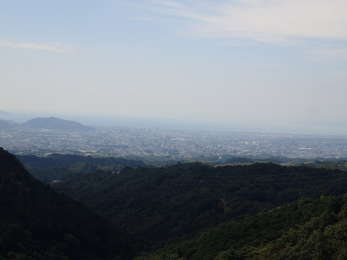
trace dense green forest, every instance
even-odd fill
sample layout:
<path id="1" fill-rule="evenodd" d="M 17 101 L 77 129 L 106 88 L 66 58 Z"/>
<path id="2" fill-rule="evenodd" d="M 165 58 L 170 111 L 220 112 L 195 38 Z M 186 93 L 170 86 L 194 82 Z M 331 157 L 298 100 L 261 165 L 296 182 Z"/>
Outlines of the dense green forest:
<path id="1" fill-rule="evenodd" d="M 34 259 L 40 260 L 55 259 L 59 260 L 78 259 L 130 259 L 133 252 L 131 245 L 133 244 L 126 234 L 80 204 L 68 198 L 53 191 L 49 186 L 45 185 L 34 179 L 14 156 L 1 149 L 0 151 L 0 260 L 25 260 Z"/>
<path id="2" fill-rule="evenodd" d="M 144 250 L 151 250 L 157 248 L 170 241 L 199 232 L 228 220 L 274 208 L 301 198 L 314 198 L 323 195 L 335 195 L 347 193 L 347 174 L 341 171 L 301 167 L 284 167 L 273 164 L 255 164 L 248 166 L 224 167 L 213 167 L 197 163 L 193 164 L 182 164 L 168 167 L 152 168 L 125 169 L 119 174 L 111 174 L 102 172 L 80 177 L 72 178 L 64 182 L 54 185 L 55 189 L 83 203 L 116 225 L 124 228 L 132 235 L 143 242 Z"/>
<path id="3" fill-rule="evenodd" d="M 40 157 L 29 155 L 18 155 L 17 157 L 24 165 L 29 172 L 36 178 L 46 183 L 53 181 L 62 180 L 72 176 L 92 173 L 99 171 L 117 172 L 125 167 L 142 167 L 146 165 L 142 161 L 130 160 L 122 158 L 102 157 L 95 157 L 74 155 L 52 154 L 45 157 Z"/>
<path id="4" fill-rule="evenodd" d="M 251 216 L 223 223 L 207 230 L 189 239 L 174 242 L 150 255 L 136 258 L 137 260 L 182 259 L 202 260 L 250 259 L 327 259 L 347 259 L 346 245 L 347 241 L 347 196 L 332 197 L 328 196 L 322 196 L 318 199 L 301 199 L 293 203 Z"/>
<path id="5" fill-rule="evenodd" d="M 248 165 L 215 167 L 199 163 L 189 163 L 155 168 L 145 167 L 141 162 L 104 158 L 53 155 L 47 158 L 29 157 L 21 158 L 26 168 L 15 157 L 4 150 L 0 150 L 0 253 L 0 259 L 39 260 L 43 259 L 72 260 L 86 259 L 95 260 L 109 259 L 168 260 L 284 259 L 347 259 L 346 241 L 347 233 L 347 173 L 337 169 L 327 169 L 321 165 L 313 167 L 285 167 L 270 163 L 256 163 Z M 26 169 L 32 169 L 51 185 L 43 184 L 32 177 Z M 58 176 L 61 182 L 50 182 Z"/>

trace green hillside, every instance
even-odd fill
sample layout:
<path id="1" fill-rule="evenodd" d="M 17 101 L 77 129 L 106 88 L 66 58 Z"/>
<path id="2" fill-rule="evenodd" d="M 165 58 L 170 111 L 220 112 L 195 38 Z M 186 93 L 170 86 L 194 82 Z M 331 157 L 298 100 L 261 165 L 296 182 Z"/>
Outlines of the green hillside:
<path id="1" fill-rule="evenodd" d="M 335 195 L 347 193 L 347 174 L 341 171 L 298 167 L 283 167 L 272 164 L 256 164 L 248 166 L 226 167 L 212 167 L 201 164 L 182 164 L 170 167 L 126 169 L 119 174 L 113 174 L 102 172 L 76 177 L 55 185 L 55 189 L 83 203 L 93 210 L 111 221 L 117 226 L 122 227 L 143 243 L 143 248 L 148 251 L 162 246 L 168 242 L 181 238 L 188 235 L 192 235 L 219 224 L 242 216 L 251 215 L 289 203 L 302 198 L 316 198 L 322 195 Z"/>
<path id="2" fill-rule="evenodd" d="M 276 260 L 283 259 L 319 259 L 323 260 L 336 259 L 346 259 L 347 255 L 346 245 L 347 233 L 347 196 L 335 197 L 322 197 L 316 200 L 302 199 L 288 205 L 247 217 L 224 223 L 209 229 L 191 238 L 172 243 L 152 254 L 136 258 L 138 260 L 162 260 L 166 259 L 179 260 L 200 260 L 257 259 L 261 260 L 272 259 Z"/>

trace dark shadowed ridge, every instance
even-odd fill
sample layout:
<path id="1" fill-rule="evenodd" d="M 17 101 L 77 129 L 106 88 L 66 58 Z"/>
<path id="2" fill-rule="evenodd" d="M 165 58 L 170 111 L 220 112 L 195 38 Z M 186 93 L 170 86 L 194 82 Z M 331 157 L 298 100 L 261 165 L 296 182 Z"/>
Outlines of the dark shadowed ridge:
<path id="1" fill-rule="evenodd" d="M 35 118 L 28 121 L 21 125 L 27 128 L 40 129 L 64 130 L 75 131 L 85 131 L 92 130 L 92 128 L 81 124 L 77 122 L 62 119 L 53 117 L 48 117 L 44 118 Z"/>
<path id="2" fill-rule="evenodd" d="M 57 154 L 51 154 L 44 157 L 39 157 L 31 155 L 17 155 L 17 157 L 23 164 L 28 171 L 37 179 L 45 183 L 49 183 L 53 181 L 61 180 L 79 175 L 84 175 L 100 171 L 110 171 L 115 174 L 125 167 L 146 167 L 145 163 L 141 161 L 131 160 L 122 158 L 106 157 L 96 157 L 75 155 Z"/>
<path id="3" fill-rule="evenodd" d="M 127 245 L 131 245 L 130 241 L 124 233 L 115 228 L 106 221 L 93 213 L 78 203 L 62 195 L 57 194 L 48 186 L 44 185 L 32 177 L 15 157 L 0 147 L 0 259 L 91 259 L 130 259 L 132 251 Z"/>
<path id="4" fill-rule="evenodd" d="M 72 178 L 52 186 L 57 190 L 85 204 L 118 226 L 126 227 L 128 232 L 142 240 L 147 251 L 181 237 L 199 232 L 222 222 L 276 207 L 296 200 L 302 197 L 314 198 L 324 195 L 339 195 L 347 192 L 347 176 L 344 172 L 331 170 L 300 167 L 284 167 L 274 164 L 262 164 L 258 163 L 247 166 L 221 167 L 212 167 L 197 163 L 191 163 L 159 168 L 148 168 L 124 169 L 120 174 L 98 173 Z"/>

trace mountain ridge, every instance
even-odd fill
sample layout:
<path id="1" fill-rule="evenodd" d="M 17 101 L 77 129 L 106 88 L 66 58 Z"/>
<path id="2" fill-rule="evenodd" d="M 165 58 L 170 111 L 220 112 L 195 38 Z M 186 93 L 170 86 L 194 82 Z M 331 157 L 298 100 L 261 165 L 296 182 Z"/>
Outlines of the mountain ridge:
<path id="1" fill-rule="evenodd" d="M 61 194 L 58 194 L 48 186 L 41 183 L 30 175 L 16 157 L 1 148 L 0 153 L 0 239 L 0 258 L 11 259 L 16 259 L 23 255 L 29 259 L 41 260 L 48 259 L 85 259 L 131 259 L 130 238 L 122 231 L 116 228 L 104 219 L 93 213 L 79 203 Z"/>
<path id="2" fill-rule="evenodd" d="M 62 130 L 87 131 L 92 130 L 92 127 L 86 126 L 80 123 L 74 121 L 68 120 L 63 119 L 55 117 L 38 117 L 27 121 L 22 124 L 23 127 L 35 129 L 45 129 L 58 130 Z"/>
<path id="3" fill-rule="evenodd" d="M 214 167 L 199 163 L 190 163 L 158 168 L 148 168 L 126 169 L 115 175 L 108 173 L 100 173 L 78 176 L 51 186 L 56 190 L 65 194 L 83 203 L 118 226 L 126 227 L 129 233 L 143 240 L 149 250 L 186 235 L 190 235 L 220 223 L 226 220 L 254 214 L 263 210 L 267 210 L 296 200 L 302 197 L 318 197 L 322 195 L 339 195 L 347 192 L 347 176 L 343 171 L 300 167 L 285 167 L 274 164 L 264 164 L 258 163 L 248 166 Z"/>

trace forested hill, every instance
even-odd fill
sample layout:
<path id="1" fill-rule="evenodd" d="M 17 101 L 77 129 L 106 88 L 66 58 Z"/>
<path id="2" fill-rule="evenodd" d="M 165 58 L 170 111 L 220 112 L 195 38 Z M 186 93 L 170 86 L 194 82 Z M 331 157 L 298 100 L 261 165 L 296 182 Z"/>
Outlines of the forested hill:
<path id="1" fill-rule="evenodd" d="M 59 154 L 52 154 L 45 157 L 39 157 L 31 155 L 18 155 L 17 157 L 24 165 L 29 172 L 36 178 L 45 183 L 48 183 L 55 180 L 62 180 L 66 178 L 70 178 L 72 176 L 89 174 L 98 171 L 107 171 L 116 173 L 125 167 L 144 167 L 145 165 L 142 161 L 123 159 L 125 158 L 101 157 L 96 157 L 75 155 Z"/>
<path id="2" fill-rule="evenodd" d="M 68 181 L 57 184 L 54 188 L 82 202 L 92 209 L 119 226 L 126 228 L 131 234 L 142 240 L 147 250 L 155 248 L 180 237 L 194 234 L 223 222 L 269 209 L 303 198 L 342 194 L 347 192 L 347 174 L 341 171 L 309 168 L 303 167 L 283 167 L 273 164 L 255 164 L 248 166 L 224 167 L 212 167 L 198 163 L 194 164 L 182 164 L 169 167 L 153 168 L 124 169 L 120 174 L 99 173 L 73 178 Z"/>
<path id="3" fill-rule="evenodd" d="M 52 189 L 36 180 L 29 174 L 15 157 L 2 149 L 0 151 L 0 259 L 30 259 L 41 260 L 54 259 L 58 260 L 91 259 L 129 259 L 132 251 L 129 247 L 131 243 L 125 234 L 112 226 L 105 220 L 91 212 L 83 206 L 72 200 L 56 193 Z"/>
<path id="4" fill-rule="evenodd" d="M 334 260 L 347 259 L 347 195 L 335 197 L 322 196 L 318 199 L 301 199 L 293 203 L 265 212 L 224 223 L 198 234 L 192 238 L 172 243 L 154 253 L 136 258 L 136 260 L 234 260 L 295 260 L 299 259 Z"/>

